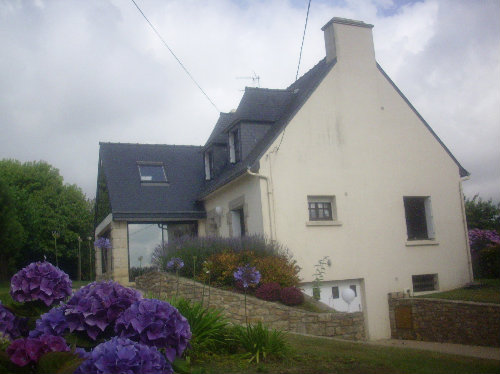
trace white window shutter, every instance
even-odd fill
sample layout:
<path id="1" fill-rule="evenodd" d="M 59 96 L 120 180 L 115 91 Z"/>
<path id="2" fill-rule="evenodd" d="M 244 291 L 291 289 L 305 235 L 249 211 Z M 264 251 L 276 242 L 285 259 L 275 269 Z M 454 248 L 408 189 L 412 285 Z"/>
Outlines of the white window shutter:
<path id="1" fill-rule="evenodd" d="M 431 198 L 427 197 L 424 202 L 425 206 L 426 224 L 427 224 L 428 238 L 431 239 L 435 239 L 436 235 L 435 234 L 434 223 L 431 204 Z"/>

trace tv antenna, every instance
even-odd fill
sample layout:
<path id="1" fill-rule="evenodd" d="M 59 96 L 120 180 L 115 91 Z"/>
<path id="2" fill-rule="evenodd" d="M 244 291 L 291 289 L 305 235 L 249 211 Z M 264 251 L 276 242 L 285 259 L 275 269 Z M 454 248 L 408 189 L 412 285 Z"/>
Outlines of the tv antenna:
<path id="1" fill-rule="evenodd" d="M 251 76 L 236 77 L 236 79 L 243 79 L 250 80 L 252 81 L 252 85 L 255 85 L 260 88 L 260 76 L 258 76 L 253 70 L 253 75 Z"/>

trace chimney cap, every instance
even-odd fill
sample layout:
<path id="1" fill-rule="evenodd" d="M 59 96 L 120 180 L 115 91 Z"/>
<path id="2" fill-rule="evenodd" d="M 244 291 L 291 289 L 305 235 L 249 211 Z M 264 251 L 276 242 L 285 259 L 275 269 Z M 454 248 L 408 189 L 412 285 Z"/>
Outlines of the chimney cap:
<path id="1" fill-rule="evenodd" d="M 374 26 L 375 25 L 364 23 L 366 22 L 361 21 L 344 18 L 338 17 L 333 17 L 330 21 L 325 24 L 321 29 L 323 31 L 327 28 L 333 23 L 349 25 L 367 28 L 373 28 Z"/>

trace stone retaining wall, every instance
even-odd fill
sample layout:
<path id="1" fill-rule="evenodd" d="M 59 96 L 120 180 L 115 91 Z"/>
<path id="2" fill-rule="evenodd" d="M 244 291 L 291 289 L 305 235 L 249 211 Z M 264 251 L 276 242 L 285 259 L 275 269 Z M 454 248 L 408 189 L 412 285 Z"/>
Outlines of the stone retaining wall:
<path id="1" fill-rule="evenodd" d="M 277 303 L 264 301 L 251 296 L 247 296 L 247 309 L 248 321 L 252 323 L 260 321 L 269 327 L 285 331 L 309 334 L 319 336 L 327 336 L 353 340 L 365 339 L 364 320 L 362 312 L 350 313 L 335 312 L 331 313 L 314 313 L 290 307 Z M 179 278 L 179 295 L 191 300 L 199 301 L 203 300 L 205 304 L 222 309 L 230 321 L 237 324 L 245 324 L 244 295 L 211 287 L 210 290 L 201 284 L 184 278 Z M 151 293 L 155 296 L 163 296 L 170 297 L 176 295 L 177 283 L 175 276 L 165 273 L 153 272 L 136 278 L 136 288 Z"/>
<path id="2" fill-rule="evenodd" d="M 500 346 L 500 305 L 496 304 L 436 299 L 412 298 L 403 298 L 399 292 L 395 294 L 389 294 L 389 309 L 392 338 L 401 339 L 417 340 L 488 346 Z"/>

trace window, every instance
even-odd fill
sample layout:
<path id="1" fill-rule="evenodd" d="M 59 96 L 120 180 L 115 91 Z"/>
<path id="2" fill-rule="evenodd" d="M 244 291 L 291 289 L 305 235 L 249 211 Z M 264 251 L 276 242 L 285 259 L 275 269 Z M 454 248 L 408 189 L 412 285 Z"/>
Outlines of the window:
<path id="1" fill-rule="evenodd" d="M 243 208 L 239 208 L 237 209 L 231 210 L 231 215 L 232 233 L 232 237 L 241 237 L 245 235 L 245 231 L 244 212 Z"/>
<path id="2" fill-rule="evenodd" d="M 356 285 L 350 285 L 349 288 L 354 291 L 355 298 L 356 296 L 357 298 L 357 294 Z"/>
<path id="3" fill-rule="evenodd" d="M 230 162 L 233 163 L 240 161 L 241 155 L 239 133 L 238 129 L 235 130 L 229 133 L 229 150 Z"/>
<path id="4" fill-rule="evenodd" d="M 333 196 L 309 196 L 308 201 L 309 221 L 332 221 L 337 220 L 336 214 L 335 197 Z"/>
<path id="5" fill-rule="evenodd" d="M 413 292 L 417 292 L 430 291 L 438 290 L 438 274 L 423 274 L 421 275 L 412 275 Z"/>
<path id="6" fill-rule="evenodd" d="M 213 153 L 214 152 L 210 150 L 205 152 L 205 170 L 206 180 L 209 180 L 213 178 L 214 160 Z"/>
<path id="7" fill-rule="evenodd" d="M 332 298 L 335 299 L 339 299 L 339 287 L 337 286 L 333 286 L 332 289 Z"/>
<path id="8" fill-rule="evenodd" d="M 408 240 L 425 240 L 434 239 L 435 237 L 433 225 L 430 197 L 404 197 L 404 205 Z"/>
<path id="9" fill-rule="evenodd" d="M 167 183 L 167 180 L 164 168 L 163 163 L 159 162 L 138 162 L 138 165 L 141 183 Z"/>

